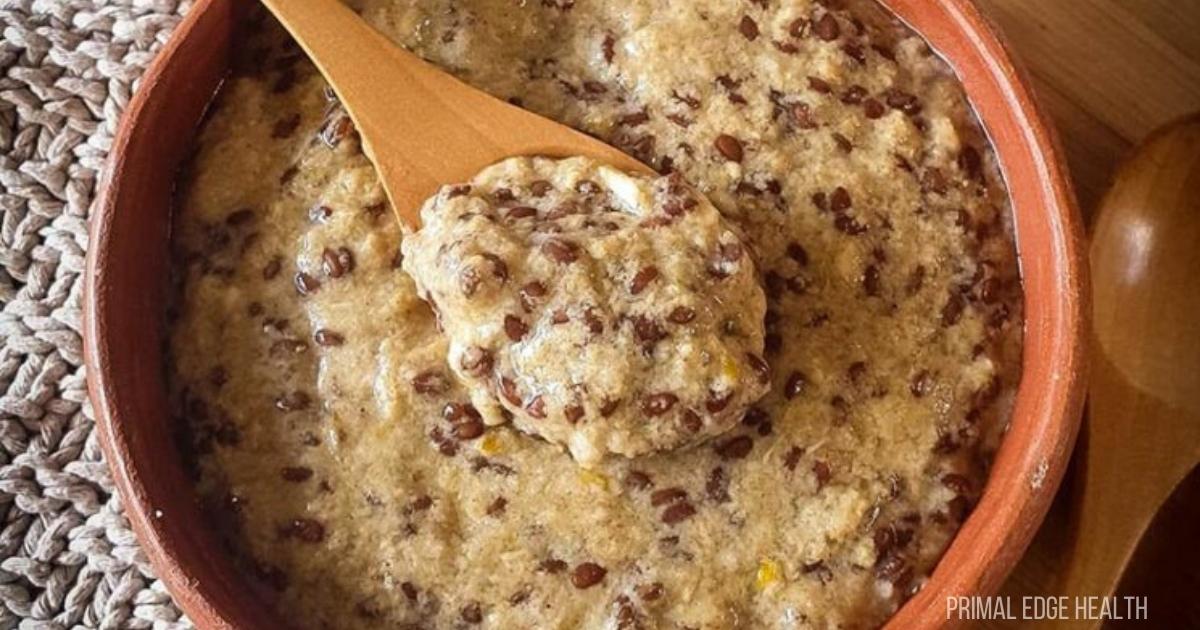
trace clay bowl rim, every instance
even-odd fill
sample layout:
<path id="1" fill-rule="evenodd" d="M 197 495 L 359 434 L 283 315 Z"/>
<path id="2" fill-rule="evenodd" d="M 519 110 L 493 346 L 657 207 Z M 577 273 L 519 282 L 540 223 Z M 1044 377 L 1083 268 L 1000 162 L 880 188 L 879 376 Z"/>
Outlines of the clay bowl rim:
<path id="1" fill-rule="evenodd" d="M 945 613 L 945 597 L 993 594 L 1017 562 L 1044 517 L 1065 470 L 1079 426 L 1086 381 L 1085 351 L 1089 292 L 1082 223 L 1053 129 L 1037 104 L 1024 76 L 989 21 L 970 0 L 883 0 L 887 6 L 929 40 L 958 73 L 998 152 L 1013 201 L 1025 288 L 1024 359 L 1011 424 L 978 505 L 957 534 L 925 586 L 888 621 L 887 628 L 930 628 L 956 625 Z M 141 248 L 124 235 L 134 211 L 163 213 L 147 196 L 169 201 L 171 186 L 138 176 L 144 169 L 174 179 L 186 143 L 213 92 L 166 96 L 166 92 L 188 93 L 187 72 L 204 73 L 197 82 L 215 86 L 228 63 L 228 53 L 194 41 L 215 34 L 227 40 L 238 15 L 233 0 L 198 0 L 149 69 L 120 122 L 91 224 L 83 310 L 88 390 L 104 451 L 133 527 L 156 570 L 187 615 L 202 628 L 265 628 L 281 626 L 237 573 L 203 521 L 193 492 L 178 464 L 152 462 L 172 456 L 159 349 L 144 343 L 146 325 L 159 326 L 156 318 L 132 328 L 122 317 L 151 318 L 162 309 L 162 269 L 150 270 L 135 255 L 114 250 L 114 242 L 128 249 Z M 201 101 L 181 106 L 188 115 L 163 116 L 158 108 L 172 98 Z M 129 275 L 146 284 L 146 297 L 131 297 L 121 284 Z M 171 66 L 186 53 L 208 61 L 183 70 Z M 167 235 L 164 231 L 141 255 L 164 254 Z M 176 159 L 139 169 L 135 162 L 163 154 Z M 188 45 L 208 52 L 187 52 Z"/>

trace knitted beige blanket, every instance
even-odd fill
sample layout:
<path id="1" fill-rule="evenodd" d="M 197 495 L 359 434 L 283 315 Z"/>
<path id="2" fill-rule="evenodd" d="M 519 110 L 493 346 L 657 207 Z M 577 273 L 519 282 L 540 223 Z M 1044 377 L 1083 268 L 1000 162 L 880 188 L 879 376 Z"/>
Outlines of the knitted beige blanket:
<path id="1" fill-rule="evenodd" d="M 96 439 L 85 391 L 80 308 L 89 211 L 117 122 L 146 67 L 190 5 L 192 0 L 0 0 L 0 628 L 190 628 L 151 570 L 124 517 Z"/>

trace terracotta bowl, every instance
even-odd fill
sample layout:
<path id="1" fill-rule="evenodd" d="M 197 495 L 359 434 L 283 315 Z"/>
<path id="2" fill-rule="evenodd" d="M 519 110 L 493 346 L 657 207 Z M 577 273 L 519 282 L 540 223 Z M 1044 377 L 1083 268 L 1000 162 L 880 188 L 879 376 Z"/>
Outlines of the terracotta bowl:
<path id="1" fill-rule="evenodd" d="M 183 610 L 202 628 L 268 629 L 284 626 L 248 588 L 206 524 L 178 455 L 168 414 L 163 359 L 169 220 L 178 168 L 189 153 L 198 122 L 226 71 L 243 5 L 237 0 L 199 0 L 150 70 L 124 115 L 92 221 L 84 309 L 88 385 L 104 448 L 131 522 L 152 562 Z M 903 606 L 889 627 L 926 628 L 947 626 L 945 597 L 994 593 L 1023 552 L 1043 518 L 1063 474 L 1078 427 L 1084 384 L 1084 339 L 1087 284 L 1081 258 L 1081 222 L 1053 134 L 1021 74 L 988 22 L 968 0 L 885 0 L 889 6 L 941 51 L 958 73 L 993 140 L 1012 194 L 1025 290 L 1024 370 L 1011 425 L 980 501 L 921 592 Z"/>

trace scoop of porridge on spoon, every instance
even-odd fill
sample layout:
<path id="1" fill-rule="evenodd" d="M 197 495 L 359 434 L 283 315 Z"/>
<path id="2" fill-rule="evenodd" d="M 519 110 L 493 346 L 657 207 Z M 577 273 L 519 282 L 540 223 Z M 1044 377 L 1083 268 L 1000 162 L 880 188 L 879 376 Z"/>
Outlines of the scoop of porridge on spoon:
<path id="1" fill-rule="evenodd" d="M 449 367 L 472 389 L 472 407 L 453 411 L 462 418 L 496 425 L 511 419 L 518 428 L 564 446 L 586 465 L 610 454 L 633 456 L 692 445 L 730 429 L 769 386 L 768 367 L 763 359 L 765 300 L 751 256 L 736 227 L 726 222 L 713 205 L 676 175 L 661 176 L 608 144 L 478 91 L 390 42 L 337 0 L 263 0 L 326 76 L 354 121 L 405 233 L 403 266 L 433 309 L 449 341 Z"/>

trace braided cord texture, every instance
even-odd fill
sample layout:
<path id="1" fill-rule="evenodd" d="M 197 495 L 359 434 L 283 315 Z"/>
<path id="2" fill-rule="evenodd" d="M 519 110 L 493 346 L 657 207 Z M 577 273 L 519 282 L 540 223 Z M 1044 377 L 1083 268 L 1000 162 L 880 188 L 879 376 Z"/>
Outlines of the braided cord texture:
<path id="1" fill-rule="evenodd" d="M 44 629 L 87 628 L 191 628 L 155 576 L 130 529 L 98 445 L 85 388 L 81 333 L 81 304 L 89 211 L 102 165 L 111 146 L 119 117 L 143 73 L 192 0 L 0 0 L 0 628 Z"/>

